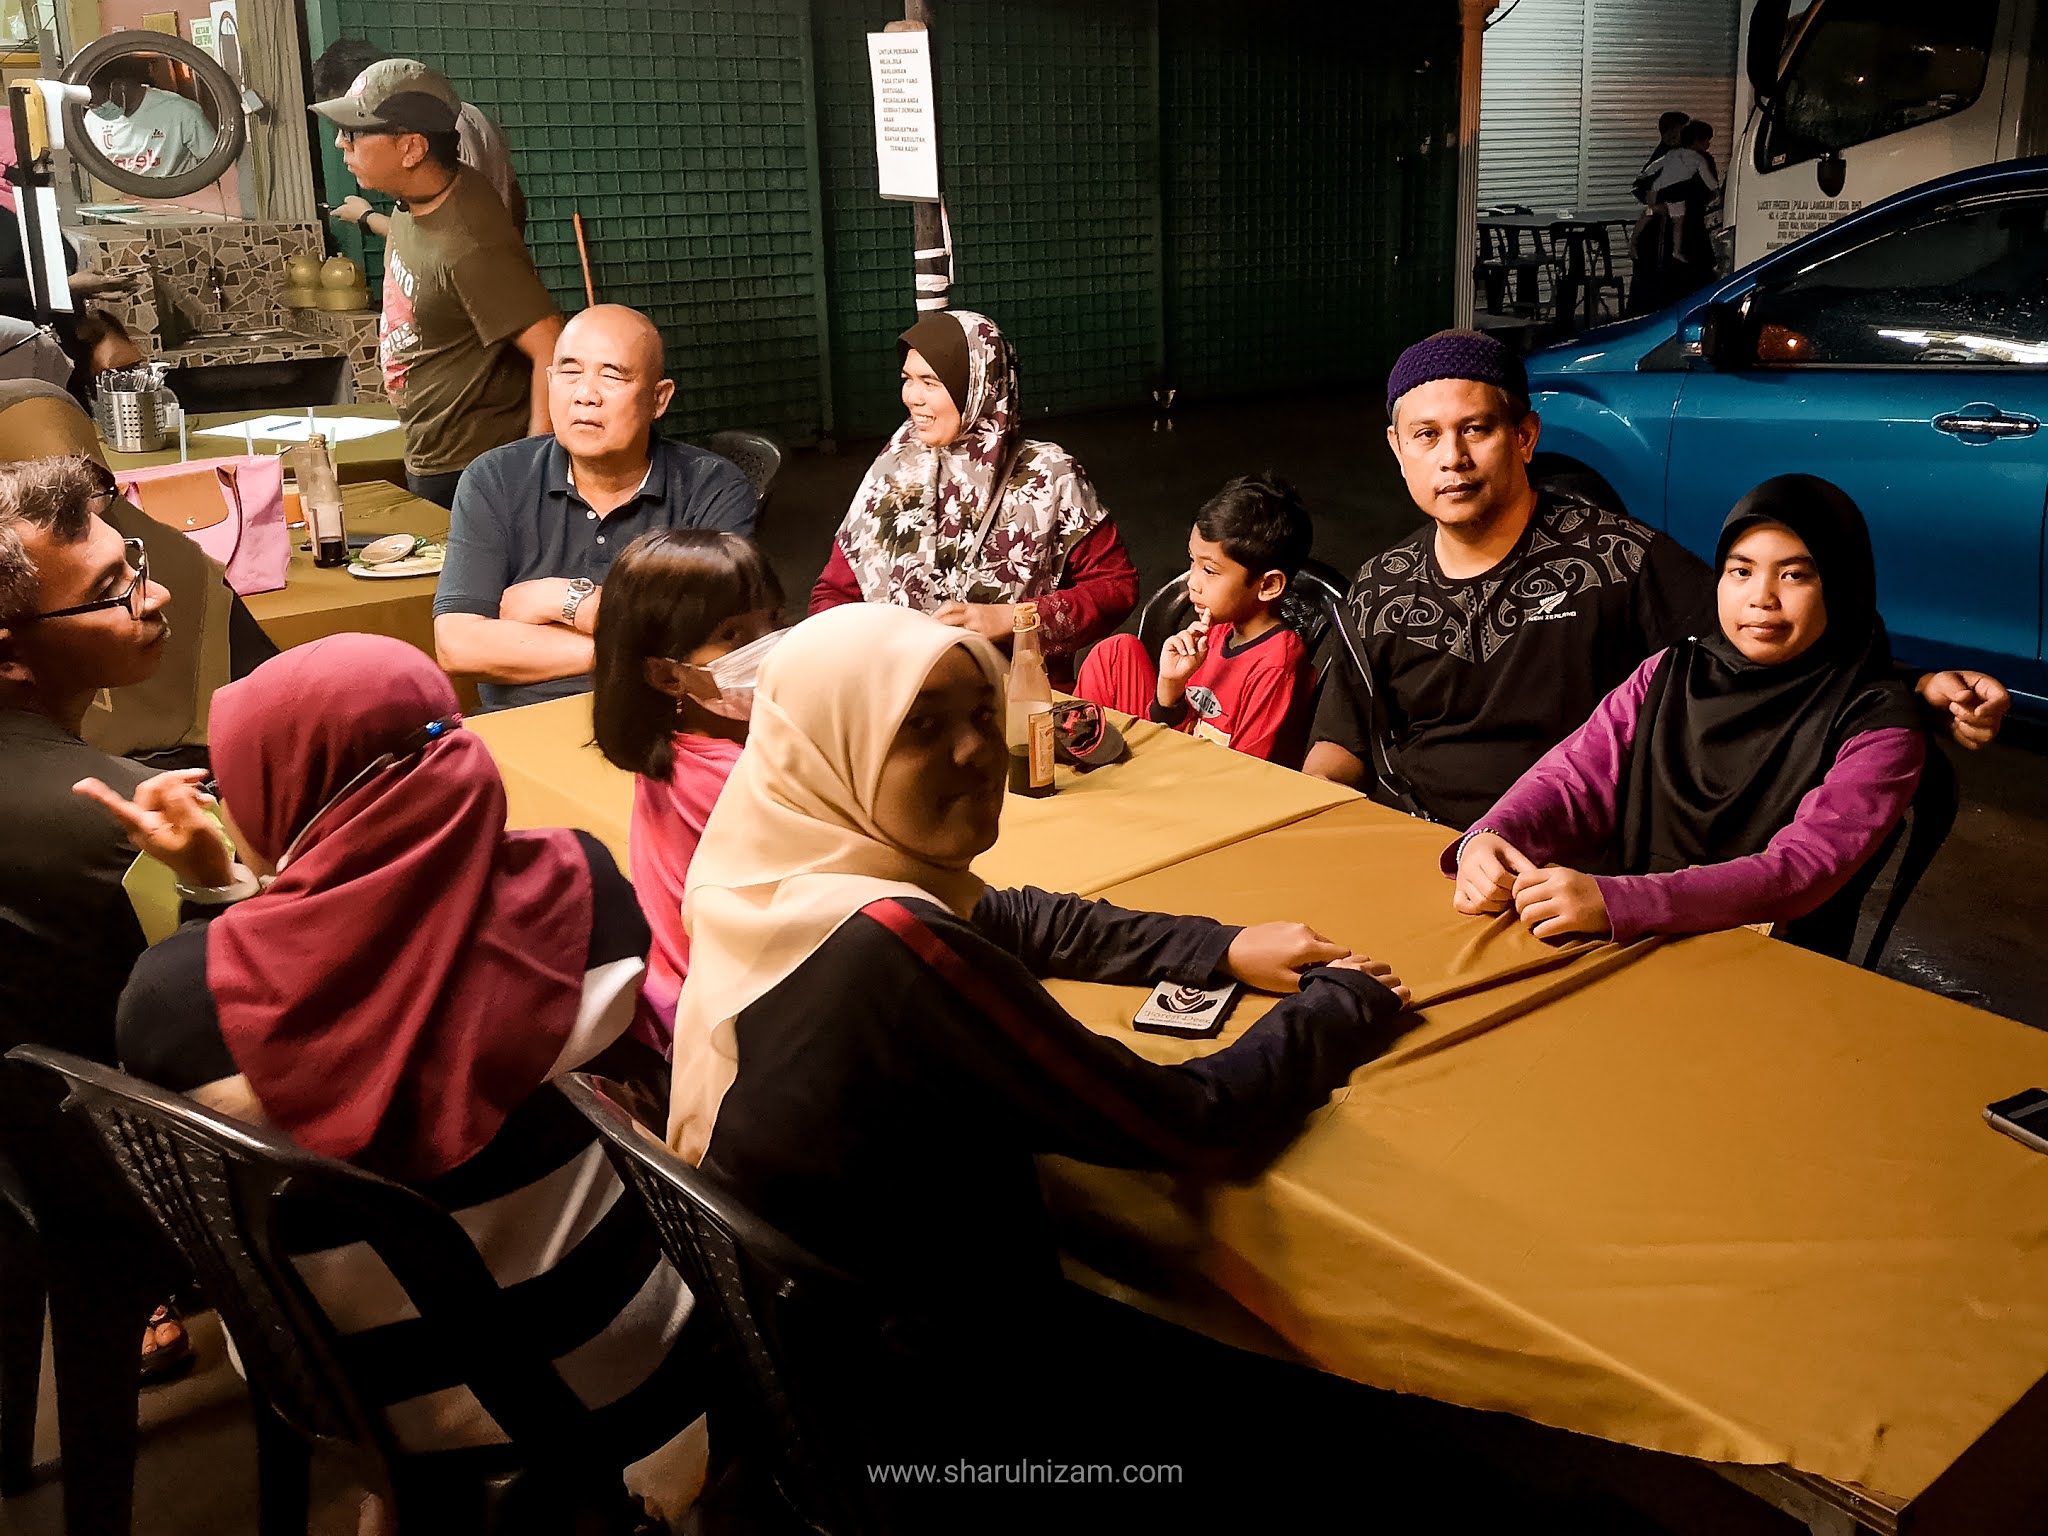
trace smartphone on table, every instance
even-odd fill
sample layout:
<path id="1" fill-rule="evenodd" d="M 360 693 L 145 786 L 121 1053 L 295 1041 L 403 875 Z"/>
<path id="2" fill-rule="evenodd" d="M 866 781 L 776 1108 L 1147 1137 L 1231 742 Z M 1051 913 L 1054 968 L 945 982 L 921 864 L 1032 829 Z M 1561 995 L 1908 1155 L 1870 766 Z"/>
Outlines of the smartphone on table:
<path id="1" fill-rule="evenodd" d="M 1994 1128 L 2038 1152 L 2048 1153 L 2048 1091 L 2035 1088 L 1988 1105 L 1983 1112 L 1985 1120 Z"/>

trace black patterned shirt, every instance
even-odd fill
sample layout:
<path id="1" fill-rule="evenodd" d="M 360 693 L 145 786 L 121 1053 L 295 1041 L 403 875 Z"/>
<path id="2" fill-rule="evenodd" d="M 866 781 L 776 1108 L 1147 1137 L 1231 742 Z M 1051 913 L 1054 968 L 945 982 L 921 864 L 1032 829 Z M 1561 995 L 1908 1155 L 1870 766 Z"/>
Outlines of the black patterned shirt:
<path id="1" fill-rule="evenodd" d="M 1715 624 L 1714 577 L 1704 563 L 1662 532 L 1589 504 L 1540 492 L 1536 513 L 1515 549 L 1489 572 L 1466 580 L 1445 576 L 1435 559 L 1433 523 L 1364 564 L 1346 597 L 1345 622 L 1383 701 L 1393 762 L 1426 812 L 1448 825 L 1464 828 L 1491 806 L 1541 755 L 1585 721 L 1602 699 L 1653 652 Z M 1366 697 L 1347 663 L 1333 668 L 1317 714 L 1314 739 L 1331 741 L 1372 765 Z"/>

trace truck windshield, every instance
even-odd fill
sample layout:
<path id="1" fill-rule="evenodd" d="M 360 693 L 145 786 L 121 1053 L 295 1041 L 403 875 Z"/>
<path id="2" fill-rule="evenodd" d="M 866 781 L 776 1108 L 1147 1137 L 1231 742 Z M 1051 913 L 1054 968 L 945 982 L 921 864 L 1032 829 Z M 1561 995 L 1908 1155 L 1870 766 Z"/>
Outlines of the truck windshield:
<path id="1" fill-rule="evenodd" d="M 1758 137 L 1757 168 L 1766 171 L 1813 159 L 1962 111 L 1976 102 L 1985 85 L 1999 9 L 1997 0 L 1824 0 L 1783 76 L 1769 115 L 1768 131 Z"/>

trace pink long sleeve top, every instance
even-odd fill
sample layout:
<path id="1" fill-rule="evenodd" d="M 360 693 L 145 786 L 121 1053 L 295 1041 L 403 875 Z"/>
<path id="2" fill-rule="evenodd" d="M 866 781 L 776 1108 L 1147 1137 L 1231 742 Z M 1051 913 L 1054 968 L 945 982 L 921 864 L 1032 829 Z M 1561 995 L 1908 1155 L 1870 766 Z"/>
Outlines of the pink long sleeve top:
<path id="1" fill-rule="evenodd" d="M 673 738 L 673 769 L 667 782 L 637 776 L 629 840 L 629 865 L 634 891 L 653 935 L 643 992 L 655 1017 L 642 1020 L 647 1041 L 665 1056 L 671 1053 L 675 1012 L 682 983 L 688 972 L 689 943 L 682 924 L 682 904 L 688 870 L 710 815 L 743 749 L 739 742 L 679 731 Z"/>
<path id="2" fill-rule="evenodd" d="M 1822 907 L 1878 849 L 1904 813 L 1917 786 L 1927 749 L 1924 733 L 1906 727 L 1862 731 L 1844 743 L 1822 782 L 1801 799 L 1792 822 L 1777 833 L 1762 852 L 1670 873 L 1595 877 L 1617 941 L 1627 941 L 1647 934 L 1709 932 L 1753 923 L 1789 921 Z M 1441 868 L 1454 879 L 1464 840 L 1481 831 L 1494 832 L 1535 863 L 1579 867 L 1610 849 L 1617 838 L 1619 797 L 1643 705 L 1663 653 L 1659 651 L 1605 698 L 1585 724 L 1542 757 L 1442 857 Z"/>

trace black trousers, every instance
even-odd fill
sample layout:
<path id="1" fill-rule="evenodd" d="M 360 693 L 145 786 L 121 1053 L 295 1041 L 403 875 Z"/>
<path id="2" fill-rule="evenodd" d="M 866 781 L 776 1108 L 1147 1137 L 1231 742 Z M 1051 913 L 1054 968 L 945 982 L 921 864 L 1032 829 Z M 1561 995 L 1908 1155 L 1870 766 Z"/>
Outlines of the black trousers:
<path id="1" fill-rule="evenodd" d="M 462 474 L 460 470 L 431 475 L 417 475 L 408 470 L 406 474 L 406 488 L 414 495 L 435 503 L 445 508 L 452 508 L 456 488 Z"/>

